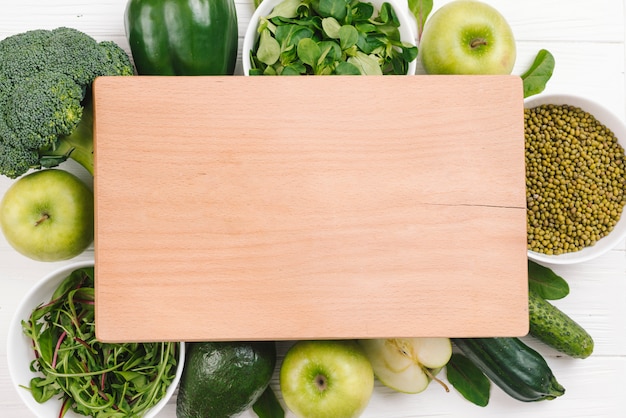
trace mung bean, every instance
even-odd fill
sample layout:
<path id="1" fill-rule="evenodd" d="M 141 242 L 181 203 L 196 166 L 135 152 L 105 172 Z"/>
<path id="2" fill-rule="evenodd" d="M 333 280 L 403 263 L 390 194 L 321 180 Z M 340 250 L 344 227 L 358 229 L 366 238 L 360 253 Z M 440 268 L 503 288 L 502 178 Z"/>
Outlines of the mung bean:
<path id="1" fill-rule="evenodd" d="M 601 123 L 592 115 L 575 106 L 547 104 L 525 110 L 526 199 L 527 203 L 527 226 L 528 246 L 530 250 L 550 255 L 554 255 L 577 251 L 594 244 L 612 230 L 621 216 L 626 200 L 626 172 L 624 152 L 613 132 Z"/>

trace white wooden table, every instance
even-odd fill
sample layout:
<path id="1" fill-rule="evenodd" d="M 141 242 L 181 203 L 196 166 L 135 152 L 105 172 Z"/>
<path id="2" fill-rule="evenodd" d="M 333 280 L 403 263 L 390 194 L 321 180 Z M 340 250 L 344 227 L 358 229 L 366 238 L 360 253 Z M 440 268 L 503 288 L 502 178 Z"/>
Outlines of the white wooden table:
<path id="1" fill-rule="evenodd" d="M 363 417 L 529 417 L 622 417 L 626 411 L 625 390 L 626 362 L 626 240 L 614 250 L 596 260 L 573 266 L 554 266 L 554 270 L 569 281 L 571 292 L 567 299 L 555 303 L 593 334 L 596 344 L 594 355 L 584 360 L 575 360 L 563 357 L 531 339 L 524 340 L 545 355 L 557 378 L 568 389 L 564 396 L 553 401 L 526 404 L 513 400 L 494 387 L 490 404 L 485 408 L 476 407 L 463 399 L 454 391 L 446 393 L 435 383 L 420 395 L 402 395 L 378 385 Z M 556 58 L 556 71 L 545 92 L 578 94 L 600 102 L 625 119 L 625 0 L 599 0 L 592 2 L 580 0 L 486 0 L 504 14 L 512 27 L 518 42 L 518 58 L 514 73 L 519 75 L 529 66 L 537 51 L 542 48 L 550 50 Z M 0 0 L 0 38 L 31 29 L 67 26 L 81 30 L 100 40 L 113 40 L 128 51 L 128 44 L 124 36 L 123 15 L 126 0 Z M 17 253 L 0 236 L 0 415 L 7 418 L 23 418 L 31 415 L 12 386 L 7 370 L 6 341 L 10 320 L 22 296 L 41 278 L 64 263 L 42 263 L 29 260 Z M 236 0 L 239 19 L 240 44 L 253 10 L 252 0 Z M 63 167 L 89 181 L 81 167 L 67 162 Z M 174 398 L 159 417 L 175 417 L 175 402 Z M 9 179 L 0 177 L 0 196 L 4 193 L 11 183 Z M 92 258 L 94 252 L 90 249 L 73 261 Z M 436 9 L 450 0 L 435 0 Z M 281 343 L 279 347 L 281 355 L 289 343 Z M 420 98 L 416 95 L 415 105 L 420 106 Z M 278 381 L 274 378 L 272 385 L 278 389 Z M 241 59 L 236 70 L 241 75 Z M 243 416 L 256 416 L 250 412 Z"/>

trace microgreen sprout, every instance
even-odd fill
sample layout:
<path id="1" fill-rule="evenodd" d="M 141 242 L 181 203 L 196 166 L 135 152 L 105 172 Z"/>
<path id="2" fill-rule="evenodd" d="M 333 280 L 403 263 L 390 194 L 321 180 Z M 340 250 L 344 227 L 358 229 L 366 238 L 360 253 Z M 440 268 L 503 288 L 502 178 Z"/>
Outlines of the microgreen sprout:
<path id="1" fill-rule="evenodd" d="M 94 268 L 82 268 L 74 271 L 58 286 L 49 302 L 35 308 L 27 321 L 22 321 L 23 332 L 31 339 L 35 358 L 29 368 L 41 375 L 31 379 L 29 389 L 37 402 L 42 403 L 58 395 L 63 400 L 58 416 L 62 418 L 69 409 L 81 415 L 103 418 L 141 417 L 163 398 L 175 375 L 178 359 L 179 344 L 174 342 L 108 344 L 98 341 L 95 336 L 94 297 Z"/>

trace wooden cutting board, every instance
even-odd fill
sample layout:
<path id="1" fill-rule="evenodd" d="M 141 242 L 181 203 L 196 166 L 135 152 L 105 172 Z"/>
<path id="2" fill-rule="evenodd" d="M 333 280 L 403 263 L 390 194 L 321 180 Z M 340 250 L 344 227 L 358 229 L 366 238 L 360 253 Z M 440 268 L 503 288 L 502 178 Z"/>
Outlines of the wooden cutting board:
<path id="1" fill-rule="evenodd" d="M 251 77 L 136 77 L 101 77 L 95 82 L 96 302 L 97 336 L 104 341 L 332 339 L 425 336 L 522 336 L 528 331 L 523 103 L 521 80 L 515 76 Z"/>

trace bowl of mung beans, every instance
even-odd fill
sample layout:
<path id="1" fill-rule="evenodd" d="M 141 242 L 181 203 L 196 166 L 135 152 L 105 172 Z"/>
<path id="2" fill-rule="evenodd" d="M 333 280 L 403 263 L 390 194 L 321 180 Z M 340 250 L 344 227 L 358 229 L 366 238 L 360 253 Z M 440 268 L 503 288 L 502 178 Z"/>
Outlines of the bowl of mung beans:
<path id="1" fill-rule="evenodd" d="M 571 264 L 587 261 L 599 256 L 614 248 L 626 239 L 626 159 L 623 152 L 626 142 L 626 126 L 623 121 L 605 107 L 589 99 L 571 95 L 538 95 L 525 100 L 525 142 L 528 257 L 535 261 L 556 264 Z"/>

